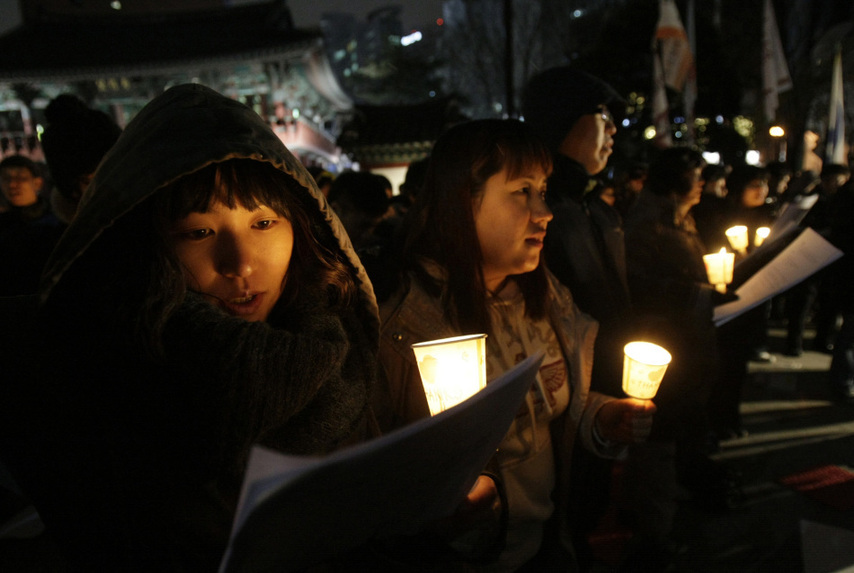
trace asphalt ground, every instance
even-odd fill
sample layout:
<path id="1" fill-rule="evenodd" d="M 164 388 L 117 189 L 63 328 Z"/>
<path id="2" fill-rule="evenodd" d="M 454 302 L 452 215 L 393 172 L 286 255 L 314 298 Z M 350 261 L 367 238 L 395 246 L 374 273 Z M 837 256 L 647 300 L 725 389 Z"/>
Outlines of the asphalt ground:
<path id="1" fill-rule="evenodd" d="M 741 409 L 747 436 L 722 442 L 720 452 L 712 456 L 740 477 L 740 485 L 725 508 L 708 509 L 701 499 L 693 499 L 688 491 L 681 497 L 673 537 L 676 554 L 667 571 L 694 573 L 714 573 L 727 572 L 822 573 L 854 571 L 854 474 L 848 471 L 854 468 L 854 405 L 834 401 L 826 380 L 831 356 L 807 350 L 800 358 L 782 355 L 784 330 L 770 329 L 773 362 L 750 364 L 750 378 L 744 389 Z M 617 524 L 605 538 L 594 569 L 596 573 L 620 572 L 618 553 L 632 535 Z"/>

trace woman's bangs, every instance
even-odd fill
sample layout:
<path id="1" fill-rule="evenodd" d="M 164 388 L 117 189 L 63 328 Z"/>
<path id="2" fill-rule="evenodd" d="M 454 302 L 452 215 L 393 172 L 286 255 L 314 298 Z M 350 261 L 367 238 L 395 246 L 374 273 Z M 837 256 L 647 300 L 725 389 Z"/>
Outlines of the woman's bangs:
<path id="1" fill-rule="evenodd" d="M 241 206 L 248 210 L 254 210 L 263 205 L 269 207 L 281 215 L 290 218 L 289 200 L 288 196 L 292 191 L 289 186 L 289 178 L 271 166 L 254 161 L 236 165 L 239 160 L 217 164 L 213 164 L 185 177 L 175 184 L 175 189 L 166 199 L 168 203 L 167 216 L 170 220 L 179 220 L 194 212 L 206 212 L 210 207 L 211 201 L 219 201 L 231 209 Z"/>
<path id="2" fill-rule="evenodd" d="M 507 170 L 508 178 L 513 179 L 529 175 L 537 171 L 542 171 L 546 177 L 550 176 L 552 171 L 552 158 L 548 150 L 536 140 L 524 140 L 515 143 L 511 146 L 504 146 L 507 150 L 504 164 Z"/>

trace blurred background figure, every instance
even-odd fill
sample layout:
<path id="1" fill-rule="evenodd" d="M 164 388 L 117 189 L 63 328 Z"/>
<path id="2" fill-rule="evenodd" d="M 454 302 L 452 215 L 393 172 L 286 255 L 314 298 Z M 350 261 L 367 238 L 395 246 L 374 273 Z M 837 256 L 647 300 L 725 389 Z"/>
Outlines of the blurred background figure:
<path id="1" fill-rule="evenodd" d="M 624 218 L 636 201 L 646 182 L 648 171 L 648 165 L 643 162 L 633 162 L 629 166 L 618 169 L 614 182 L 616 199 L 614 206 L 621 215 Z"/>
<path id="2" fill-rule="evenodd" d="M 725 165 L 711 164 L 703 167 L 702 176 L 704 183 L 703 191 L 700 198 L 700 202 L 692 208 L 691 213 L 695 221 L 697 230 L 708 252 L 714 252 L 725 246 L 726 239 L 721 240 L 721 228 L 727 207 L 726 197 L 728 192 L 726 180 L 728 169 Z"/>
<path id="3" fill-rule="evenodd" d="M 769 192 L 766 202 L 772 205 L 774 213 L 777 214 L 784 204 L 787 190 L 792 177 L 792 170 L 790 166 L 784 162 L 778 161 L 774 161 L 765 166 L 769 176 L 768 182 Z"/>
<path id="4" fill-rule="evenodd" d="M 615 207 L 617 197 L 616 196 L 616 191 L 614 181 L 609 178 L 604 178 L 601 182 L 596 191 L 600 200 L 604 202 L 611 207 Z"/>
<path id="5" fill-rule="evenodd" d="M 332 173 L 319 166 L 312 166 L 307 169 L 314 179 L 319 189 L 324 196 L 328 198 L 332 183 L 336 177 Z"/>
<path id="6" fill-rule="evenodd" d="M 429 161 L 429 157 L 414 161 L 408 166 L 405 178 L 399 187 L 399 194 L 395 196 L 391 199 L 391 205 L 397 217 L 403 217 L 414 203 L 424 183 L 426 173 Z"/>
<path id="7" fill-rule="evenodd" d="M 344 226 L 356 251 L 372 246 L 378 241 L 374 231 L 389 211 L 389 200 L 383 178 L 369 172 L 348 171 L 337 176 L 331 185 L 328 200 Z"/>
<path id="8" fill-rule="evenodd" d="M 787 341 L 785 353 L 790 356 L 800 356 L 804 349 L 804 332 L 808 321 L 814 317 L 816 329 L 816 336 L 813 341 L 813 349 L 823 352 L 829 352 L 830 337 L 835 325 L 835 316 L 829 308 L 830 301 L 825 302 L 825 311 L 820 311 L 820 302 L 817 306 L 822 278 L 827 273 L 825 269 L 792 288 L 786 294 Z M 822 171 L 817 186 L 814 178 L 803 178 L 810 182 L 805 186 L 804 195 L 814 193 L 818 195 L 816 202 L 806 214 L 801 223 L 803 227 L 811 228 L 826 238 L 830 232 L 832 212 L 832 202 L 837 191 L 850 177 L 850 170 L 846 165 L 828 164 Z"/>
<path id="9" fill-rule="evenodd" d="M 841 325 L 833 343 L 831 367 L 829 373 L 830 388 L 837 399 L 847 401 L 854 398 L 854 298 L 851 294 L 851 289 L 854 284 L 854 224 L 854 181 L 849 179 L 838 191 L 834 199 L 829 237 L 831 242 L 846 255 L 828 267 L 822 286 L 829 298 L 833 298 L 835 311 L 841 316 Z"/>
<path id="10" fill-rule="evenodd" d="M 709 403 L 709 418 L 717 440 L 727 440 L 746 436 L 740 413 L 741 393 L 748 374 L 748 361 L 771 362 L 774 358 L 768 349 L 767 329 L 771 305 L 770 300 L 717 328 L 717 339 L 720 358 L 720 373 L 718 382 L 713 386 Z M 727 199 L 727 210 L 715 245 L 727 243 L 725 230 L 736 225 L 746 225 L 749 244 L 746 253 L 736 253 L 736 261 L 750 254 L 756 247 L 756 229 L 760 227 L 771 227 L 773 223 L 773 205 L 766 202 L 769 175 L 766 169 L 750 165 L 737 165 L 727 179 L 728 194 Z M 714 245 L 709 252 L 717 250 Z"/>
<path id="11" fill-rule="evenodd" d="M 674 147 L 662 151 L 650 166 L 646 187 L 626 219 L 626 254 L 629 281 L 636 315 L 643 328 L 639 339 L 659 344 L 671 352 L 672 359 L 655 400 L 659 410 L 648 442 L 631 446 L 623 478 L 626 514 L 635 534 L 627 550 L 626 571 L 665 571 L 677 551 L 677 542 L 672 538 L 679 482 L 690 490 L 698 504 L 721 504 L 727 489 L 726 472 L 707 456 L 709 431 L 706 413 L 707 401 L 718 367 L 713 308 L 724 297 L 708 283 L 703 257 L 706 252 L 689 211 L 700 201 L 703 186 L 702 171 L 704 163 L 699 153 L 691 149 Z"/>
<path id="12" fill-rule="evenodd" d="M 838 326 L 840 299 L 836 282 L 830 283 L 829 274 L 835 272 L 832 267 L 823 271 L 818 279 L 814 319 L 816 332 L 812 348 L 820 352 L 833 353 L 834 347 L 834 340 Z M 849 166 L 837 164 L 829 164 L 822 170 L 819 203 L 825 204 L 820 223 L 823 234 L 829 238 L 831 234 L 839 235 L 842 231 L 838 227 L 844 224 L 839 218 L 844 215 L 838 211 L 843 205 L 847 208 L 846 201 L 839 197 L 839 192 L 850 180 L 851 172 Z M 854 224 L 850 219 L 849 223 Z"/>
<path id="13" fill-rule="evenodd" d="M 42 268 L 65 226 L 51 211 L 47 201 L 41 194 L 44 180 L 37 164 L 27 157 L 14 154 L 0 161 L 0 189 L 5 200 L 9 206 L 8 210 L 0 214 L 0 296 L 31 294 L 37 289 Z"/>
<path id="14" fill-rule="evenodd" d="M 121 135 L 121 130 L 107 113 L 89 108 L 82 100 L 72 94 L 62 94 L 53 99 L 44 111 L 48 123 L 42 136 L 42 147 L 54 187 L 50 192 L 51 207 L 55 215 L 67 224 L 74 218 L 80 199 L 87 188 L 101 159 Z"/>

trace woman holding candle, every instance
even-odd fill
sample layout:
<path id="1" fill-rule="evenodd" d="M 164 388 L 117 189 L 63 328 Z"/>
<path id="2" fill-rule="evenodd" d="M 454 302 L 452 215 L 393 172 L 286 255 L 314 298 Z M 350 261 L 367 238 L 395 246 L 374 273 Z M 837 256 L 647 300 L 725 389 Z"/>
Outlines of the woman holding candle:
<path id="1" fill-rule="evenodd" d="M 410 344 L 462 334 L 487 333 L 487 378 L 494 378 L 528 356 L 542 350 L 546 356 L 539 375 L 493 461 L 494 475 L 507 493 L 502 505 L 509 518 L 505 545 L 487 570 L 513 571 L 523 567 L 532 571 L 571 566 L 572 556 L 565 515 L 570 453 L 576 441 L 602 455 L 617 455 L 625 444 L 644 440 L 655 408 L 650 402 L 608 397 L 588 391 L 596 323 L 574 306 L 571 294 L 545 269 L 541 261 L 543 239 L 552 216 L 543 198 L 551 164 L 550 153 L 523 123 L 513 120 L 480 120 L 457 125 L 440 138 L 433 150 L 425 184 L 410 214 L 403 247 L 404 285 L 381 307 L 380 369 L 389 383 L 384 426 L 396 427 L 430 414 Z"/>
<path id="2" fill-rule="evenodd" d="M 709 403 L 710 423 L 718 438 L 724 440 L 746 436 L 740 413 L 741 392 L 748 373 L 748 362 L 752 360 L 768 362 L 774 359 L 768 350 L 767 330 L 772 302 L 768 301 L 718 328 L 718 345 L 720 360 L 719 380 L 713 388 Z M 769 190 L 768 182 L 769 174 L 765 168 L 744 164 L 735 167 L 727 180 L 729 191 L 726 216 L 722 223 L 722 235 L 729 229 L 740 227 L 743 234 L 742 240 L 747 246 L 736 254 L 736 260 L 744 258 L 754 251 L 764 240 L 762 229 L 768 229 L 773 225 L 774 206 L 766 201 Z"/>
<path id="3" fill-rule="evenodd" d="M 216 571 L 226 547 L 251 446 L 257 443 L 294 454 L 323 454 L 369 436 L 369 398 L 375 376 L 378 322 L 373 292 L 347 237 L 306 170 L 251 108 L 197 84 L 172 87 L 138 113 L 100 166 L 76 216 L 54 252 L 43 278 L 41 301 L 28 340 L 17 330 L 15 362 L 4 357 L 3 456 L 65 553 L 72 571 Z"/>
<path id="4" fill-rule="evenodd" d="M 710 499 L 716 492 L 718 470 L 707 457 L 709 432 L 706 420 L 706 404 L 717 366 L 713 306 L 728 297 L 709 284 L 703 258 L 707 251 L 700 238 L 690 211 L 699 202 L 703 187 L 701 174 L 704 163 L 699 153 L 688 148 L 672 148 L 662 151 L 650 166 L 647 185 L 625 223 L 629 282 L 639 323 L 645 327 L 644 338 L 668 349 L 673 356 L 656 398 L 658 410 L 649 442 L 632 447 L 623 481 L 627 494 L 628 512 L 634 519 L 636 553 L 629 559 L 647 562 L 651 570 L 665 565 L 672 556 L 670 536 L 676 511 L 677 480 L 696 491 L 700 500 Z"/>

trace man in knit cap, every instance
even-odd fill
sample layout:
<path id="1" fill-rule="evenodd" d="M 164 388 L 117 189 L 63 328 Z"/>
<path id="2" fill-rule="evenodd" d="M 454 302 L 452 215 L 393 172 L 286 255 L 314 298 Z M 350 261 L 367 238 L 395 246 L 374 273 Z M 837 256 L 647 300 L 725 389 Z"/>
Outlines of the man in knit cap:
<path id="1" fill-rule="evenodd" d="M 622 112 L 625 104 L 616 91 L 603 81 L 583 71 L 567 66 L 548 69 L 532 78 L 525 87 L 523 94 L 523 118 L 544 139 L 554 155 L 554 171 L 548 182 L 547 202 L 554 215 L 545 240 L 545 257 L 550 269 L 572 292 L 577 305 L 600 322 L 600 340 L 609 338 L 611 328 L 624 323 L 629 307 L 623 236 L 620 216 L 615 209 L 600 199 L 594 191 L 598 182 L 593 177 L 604 169 L 611 154 L 616 129 L 612 113 Z M 612 348 L 603 361 L 597 344 L 597 361 L 613 373 L 622 371 L 622 346 Z M 614 395 L 622 393 L 619 373 L 615 377 L 599 377 L 599 390 Z"/>
<path id="2" fill-rule="evenodd" d="M 550 270 L 570 289 L 579 308 L 599 321 L 600 327 L 596 342 L 594 367 L 591 389 L 621 397 L 622 351 L 631 331 L 629 290 L 626 277 L 625 248 L 620 216 L 617 210 L 599 198 L 595 176 L 605 168 L 613 149 L 613 136 L 617 132 L 613 114 L 624 111 L 625 103 L 616 91 L 603 81 L 587 73 L 569 66 L 549 69 L 533 77 L 523 90 L 523 116 L 551 149 L 554 160 L 554 171 L 548 182 L 546 200 L 554 215 L 549 225 L 544 248 L 545 258 Z M 573 499 L 579 500 L 572 516 L 580 560 L 583 564 L 587 549 L 584 539 L 608 503 L 611 464 L 583 452 L 577 452 L 573 464 Z"/>
<path id="3" fill-rule="evenodd" d="M 44 111 L 48 124 L 42 137 L 42 146 L 50 174 L 55 186 L 51 193 L 50 203 L 53 211 L 64 223 L 69 223 L 76 213 L 78 204 L 102 158 L 120 136 L 121 130 L 111 117 L 105 113 L 88 107 L 82 100 L 72 94 L 61 94 L 51 101 Z"/>

